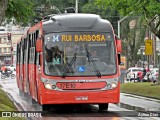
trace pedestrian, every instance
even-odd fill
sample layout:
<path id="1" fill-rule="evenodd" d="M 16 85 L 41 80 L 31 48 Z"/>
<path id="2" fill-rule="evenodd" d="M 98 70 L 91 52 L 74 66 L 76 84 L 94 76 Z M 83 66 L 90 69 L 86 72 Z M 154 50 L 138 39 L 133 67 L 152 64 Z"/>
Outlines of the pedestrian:
<path id="1" fill-rule="evenodd" d="M 143 78 L 143 71 L 138 71 L 137 76 L 138 82 L 142 82 Z"/>
<path id="2" fill-rule="evenodd" d="M 149 77 L 151 73 L 150 69 L 148 68 L 146 68 L 147 81 L 149 82 L 150 81 Z"/>
<path id="3" fill-rule="evenodd" d="M 3 65 L 1 68 L 2 73 L 5 73 L 6 69 L 6 66 Z"/>
<path id="4" fill-rule="evenodd" d="M 7 75 L 7 70 L 6 66 L 2 66 L 1 68 L 1 72 L 2 74 L 7 76 L 8 74 Z"/>
<path id="5" fill-rule="evenodd" d="M 144 67 L 143 72 L 142 78 L 143 77 L 144 78 L 146 74 L 146 69 Z"/>

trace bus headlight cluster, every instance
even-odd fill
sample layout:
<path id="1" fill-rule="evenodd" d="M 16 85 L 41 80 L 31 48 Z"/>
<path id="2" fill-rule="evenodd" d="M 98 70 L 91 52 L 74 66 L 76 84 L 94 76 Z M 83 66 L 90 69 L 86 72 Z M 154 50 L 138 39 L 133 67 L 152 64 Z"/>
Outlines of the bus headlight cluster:
<path id="1" fill-rule="evenodd" d="M 109 83 L 107 84 L 106 89 L 113 89 L 117 87 L 117 86 L 116 82 L 112 82 L 114 83 Z"/>
<path id="2" fill-rule="evenodd" d="M 51 84 L 47 83 L 45 84 L 44 84 L 46 89 L 51 89 L 49 90 L 56 89 L 56 85 Z"/>
<path id="3" fill-rule="evenodd" d="M 110 78 L 112 79 L 107 79 L 106 82 L 107 83 L 105 87 L 105 90 L 113 89 L 117 87 L 118 86 L 118 82 L 119 82 L 118 78 Z"/>

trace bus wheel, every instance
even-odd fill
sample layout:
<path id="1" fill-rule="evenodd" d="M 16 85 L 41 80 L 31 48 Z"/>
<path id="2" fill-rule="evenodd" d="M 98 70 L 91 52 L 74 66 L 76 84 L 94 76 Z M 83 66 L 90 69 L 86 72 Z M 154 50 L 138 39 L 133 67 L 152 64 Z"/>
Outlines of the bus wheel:
<path id="1" fill-rule="evenodd" d="M 42 105 L 42 111 L 49 111 L 49 105 Z"/>
<path id="2" fill-rule="evenodd" d="M 105 104 L 99 104 L 99 111 L 109 110 L 108 109 L 109 104 L 107 103 Z"/>
<path id="3" fill-rule="evenodd" d="M 19 89 L 19 95 L 22 97 L 24 97 L 24 92 L 23 91 Z"/>

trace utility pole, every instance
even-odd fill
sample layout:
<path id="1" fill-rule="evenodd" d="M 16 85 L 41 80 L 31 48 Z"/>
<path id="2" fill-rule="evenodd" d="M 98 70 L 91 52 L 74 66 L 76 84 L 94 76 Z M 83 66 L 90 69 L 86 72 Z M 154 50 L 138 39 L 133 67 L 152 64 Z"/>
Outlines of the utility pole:
<path id="1" fill-rule="evenodd" d="M 11 45 L 11 65 L 13 65 L 13 49 L 12 40 L 12 36 L 10 41 Z"/>
<path id="2" fill-rule="evenodd" d="M 76 6 L 75 4 L 76 8 L 75 6 L 76 10 L 76 13 L 78 13 L 78 0 L 76 0 Z"/>
<path id="3" fill-rule="evenodd" d="M 130 16 L 125 16 L 125 17 L 119 20 L 118 21 L 118 38 L 120 38 L 120 23 L 124 20 Z M 134 12 L 130 12 L 129 15 L 130 15 Z"/>

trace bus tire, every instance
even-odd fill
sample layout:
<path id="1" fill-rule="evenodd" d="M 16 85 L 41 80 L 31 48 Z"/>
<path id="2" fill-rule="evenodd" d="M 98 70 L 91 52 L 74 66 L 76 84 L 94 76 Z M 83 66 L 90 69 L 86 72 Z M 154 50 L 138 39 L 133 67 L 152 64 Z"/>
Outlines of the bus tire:
<path id="1" fill-rule="evenodd" d="M 19 95 L 22 97 L 24 97 L 24 92 L 23 91 L 19 89 Z"/>
<path id="2" fill-rule="evenodd" d="M 99 111 L 109 110 L 108 109 L 109 104 L 107 103 L 103 104 L 99 104 Z"/>
<path id="3" fill-rule="evenodd" d="M 42 111 L 49 111 L 50 107 L 49 109 L 49 105 L 42 105 Z"/>
<path id="4" fill-rule="evenodd" d="M 37 101 L 32 98 L 33 97 L 28 94 L 28 97 L 27 97 L 30 105 L 36 105 L 37 103 Z"/>

